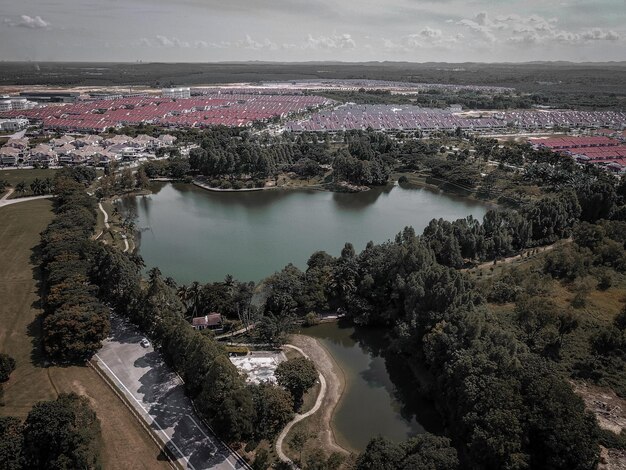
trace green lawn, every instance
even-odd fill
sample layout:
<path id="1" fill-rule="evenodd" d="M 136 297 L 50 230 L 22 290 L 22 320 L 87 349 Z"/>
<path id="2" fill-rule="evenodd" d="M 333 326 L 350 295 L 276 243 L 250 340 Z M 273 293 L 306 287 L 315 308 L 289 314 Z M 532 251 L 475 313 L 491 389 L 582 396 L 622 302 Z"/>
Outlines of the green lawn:
<path id="1" fill-rule="evenodd" d="M 8 182 L 13 187 L 23 180 L 27 187 L 37 178 L 42 179 L 49 178 L 53 179 L 55 174 L 59 170 L 47 168 L 49 169 L 22 169 L 0 170 L 0 179 Z"/>
<path id="2" fill-rule="evenodd" d="M 89 367 L 46 367 L 40 344 L 41 333 L 38 278 L 39 272 L 37 261 L 32 259 L 33 251 L 39 242 L 40 233 L 52 219 L 52 202 L 48 200 L 34 200 L 0 208 L 0 322 L 0 352 L 8 353 L 16 359 L 17 367 L 4 387 L 4 406 L 0 406 L 0 416 L 16 416 L 23 419 L 37 401 L 54 399 L 60 392 L 74 392 L 88 397 L 101 422 L 103 446 L 101 450 L 104 468 L 123 469 L 161 469 L 170 468 L 160 450 L 105 382 Z"/>

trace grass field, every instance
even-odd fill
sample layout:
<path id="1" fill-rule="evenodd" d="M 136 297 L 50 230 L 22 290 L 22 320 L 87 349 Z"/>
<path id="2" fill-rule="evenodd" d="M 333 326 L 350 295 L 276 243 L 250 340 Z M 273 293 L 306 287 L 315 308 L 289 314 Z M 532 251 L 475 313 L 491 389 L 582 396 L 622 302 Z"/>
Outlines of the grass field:
<path id="1" fill-rule="evenodd" d="M 55 174 L 59 170 L 47 168 L 48 169 L 16 169 L 0 170 L 0 179 L 8 182 L 13 187 L 14 187 L 23 180 L 27 187 L 37 178 L 42 179 L 49 178 L 53 179 Z"/>
<path id="2" fill-rule="evenodd" d="M 88 397 L 101 422 L 103 443 L 102 450 L 104 468 L 113 469 L 170 468 L 160 450 L 109 387 L 93 370 L 87 367 L 45 367 L 39 341 L 41 329 L 38 317 L 40 313 L 37 279 L 40 273 L 30 258 L 39 241 L 39 235 L 52 219 L 52 203 L 48 200 L 37 200 L 0 208 L 0 300 L 0 351 L 8 353 L 16 359 L 17 367 L 4 387 L 4 406 L 0 407 L 0 415 L 10 415 L 24 418 L 36 401 L 54 399 L 59 393 L 72 391 Z"/>

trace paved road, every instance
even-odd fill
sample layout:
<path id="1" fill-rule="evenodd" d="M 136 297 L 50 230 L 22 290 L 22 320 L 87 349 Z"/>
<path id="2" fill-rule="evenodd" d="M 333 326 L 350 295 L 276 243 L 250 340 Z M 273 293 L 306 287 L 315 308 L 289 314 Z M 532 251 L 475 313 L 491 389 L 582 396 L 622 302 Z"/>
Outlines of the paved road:
<path id="1" fill-rule="evenodd" d="M 109 376 L 175 456 L 179 457 L 178 463 L 184 468 L 194 470 L 214 469 L 227 470 L 246 468 L 226 447 L 222 445 L 202 423 L 193 410 L 190 401 L 184 393 L 184 386 L 179 378 L 163 361 L 161 355 L 151 347 L 143 348 L 139 343 L 144 336 L 134 327 L 115 315 L 111 315 L 111 335 L 95 358 L 100 369 Z"/>

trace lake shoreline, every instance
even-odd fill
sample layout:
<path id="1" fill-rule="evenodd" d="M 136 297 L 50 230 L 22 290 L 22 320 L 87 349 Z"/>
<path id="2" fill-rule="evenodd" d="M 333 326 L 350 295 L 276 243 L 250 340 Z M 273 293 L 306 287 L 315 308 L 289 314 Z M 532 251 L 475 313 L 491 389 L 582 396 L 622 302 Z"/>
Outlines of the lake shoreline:
<path id="1" fill-rule="evenodd" d="M 328 385 L 328 389 L 321 408 L 316 414 L 321 421 L 321 428 L 318 433 L 324 448 L 331 452 L 335 451 L 345 454 L 357 454 L 359 451 L 349 446 L 341 436 L 334 424 L 334 417 L 339 405 L 344 397 L 347 386 L 345 372 L 331 353 L 322 344 L 318 339 L 307 335 L 305 329 L 298 334 L 291 335 L 289 339 L 290 343 L 304 350 L 309 357 L 314 363 L 319 372 L 324 376 Z M 314 415 L 307 419 L 314 419 Z"/>

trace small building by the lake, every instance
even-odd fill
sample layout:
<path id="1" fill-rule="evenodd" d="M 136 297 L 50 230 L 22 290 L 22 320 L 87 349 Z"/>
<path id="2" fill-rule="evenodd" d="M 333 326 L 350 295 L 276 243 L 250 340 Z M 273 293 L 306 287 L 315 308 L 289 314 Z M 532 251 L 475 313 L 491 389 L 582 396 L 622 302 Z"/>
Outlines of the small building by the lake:
<path id="1" fill-rule="evenodd" d="M 216 330 L 221 330 L 223 327 L 222 318 L 222 314 L 214 312 L 204 316 L 196 317 L 192 318 L 192 327 L 196 330 L 200 331 L 205 329 Z"/>

